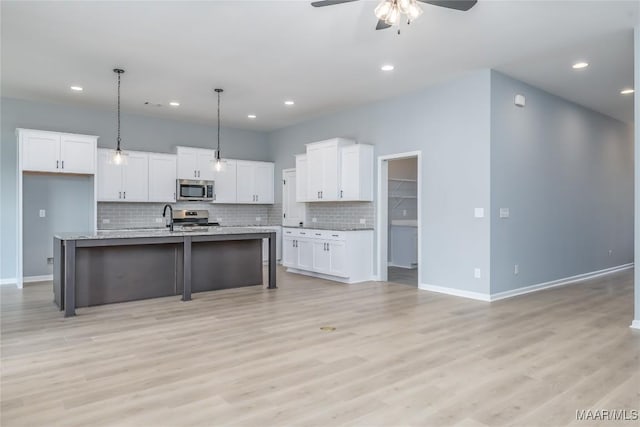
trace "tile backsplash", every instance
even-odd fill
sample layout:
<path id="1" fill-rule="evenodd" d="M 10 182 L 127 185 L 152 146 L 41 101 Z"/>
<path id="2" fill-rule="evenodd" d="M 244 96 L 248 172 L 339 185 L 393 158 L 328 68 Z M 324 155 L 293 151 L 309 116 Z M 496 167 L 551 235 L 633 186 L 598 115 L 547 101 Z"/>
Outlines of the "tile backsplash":
<path id="1" fill-rule="evenodd" d="M 160 227 L 164 227 L 165 223 L 162 214 L 164 203 L 133 203 L 99 202 L 98 207 L 98 229 L 114 229 Z M 276 225 L 281 224 L 281 213 L 282 209 L 280 204 L 270 205 L 215 205 L 207 203 L 187 202 L 189 203 L 176 203 L 172 204 L 173 209 L 208 210 L 210 221 L 218 221 L 223 225 L 233 226 L 244 225 Z"/>
<path id="2" fill-rule="evenodd" d="M 375 213 L 374 202 L 317 202 L 315 203 L 307 203 L 306 218 L 306 225 L 312 226 L 313 225 L 327 227 L 331 227 L 336 226 L 341 227 L 370 228 L 374 227 Z M 364 219 L 365 223 L 360 223 L 360 219 Z M 314 217 L 317 222 L 312 222 Z"/>
<path id="3" fill-rule="evenodd" d="M 269 225 L 281 225 L 282 205 L 278 203 L 273 205 L 221 205 L 205 203 L 185 202 L 172 204 L 173 209 L 208 210 L 210 221 L 217 221 L 226 226 Z M 165 224 L 162 214 L 164 203 L 136 203 L 98 202 L 98 229 L 152 228 L 156 227 L 163 228 Z M 312 225 L 328 227 L 338 226 L 342 227 L 367 228 L 374 227 L 375 211 L 373 202 L 320 202 L 318 203 L 308 203 L 305 225 Z M 360 224 L 360 219 L 365 219 L 365 224 Z M 311 221 L 316 217 L 316 222 Z"/>

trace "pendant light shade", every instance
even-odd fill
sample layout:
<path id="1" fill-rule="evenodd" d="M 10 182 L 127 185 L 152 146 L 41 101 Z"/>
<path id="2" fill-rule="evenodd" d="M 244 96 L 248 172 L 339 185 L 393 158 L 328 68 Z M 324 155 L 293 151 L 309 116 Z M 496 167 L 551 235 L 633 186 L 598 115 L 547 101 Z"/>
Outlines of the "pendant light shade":
<path id="1" fill-rule="evenodd" d="M 220 144 L 220 130 L 221 126 L 220 117 L 220 104 L 221 94 L 224 90 L 220 88 L 213 89 L 217 94 L 218 99 L 217 120 L 217 147 L 215 157 L 215 167 L 214 165 L 216 171 L 221 171 L 222 167 L 221 157 Z"/>
<path id="2" fill-rule="evenodd" d="M 113 155 L 112 160 L 113 164 L 117 165 L 121 165 L 126 164 L 126 154 L 122 151 L 121 146 L 121 121 L 120 102 L 120 98 L 121 76 L 125 71 L 122 69 L 117 68 L 112 70 L 117 74 L 117 139 L 116 148 Z"/>

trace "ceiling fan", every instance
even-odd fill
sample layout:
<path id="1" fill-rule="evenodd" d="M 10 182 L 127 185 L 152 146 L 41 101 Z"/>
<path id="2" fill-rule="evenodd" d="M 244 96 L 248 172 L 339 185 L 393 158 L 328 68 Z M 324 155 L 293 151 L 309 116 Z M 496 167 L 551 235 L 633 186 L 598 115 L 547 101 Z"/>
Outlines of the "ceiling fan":
<path id="1" fill-rule="evenodd" d="M 378 19 L 376 30 L 380 30 L 385 29 L 400 23 L 402 17 L 406 15 L 407 23 L 410 23 L 419 17 L 424 12 L 418 3 L 419 2 L 462 11 L 466 11 L 472 8 L 477 2 L 477 0 L 436 0 L 432 1 L 428 0 L 384 0 L 375 8 L 375 14 Z M 357 1 L 359 0 L 320 0 L 310 3 L 315 7 L 322 7 Z"/>

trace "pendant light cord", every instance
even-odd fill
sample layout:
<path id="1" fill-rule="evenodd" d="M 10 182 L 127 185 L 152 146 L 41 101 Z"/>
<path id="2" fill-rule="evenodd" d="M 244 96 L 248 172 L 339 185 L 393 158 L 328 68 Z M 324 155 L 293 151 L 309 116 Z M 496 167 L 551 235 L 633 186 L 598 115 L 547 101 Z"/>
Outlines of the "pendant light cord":
<path id="1" fill-rule="evenodd" d="M 122 73 L 118 72 L 117 99 L 117 151 L 120 151 L 121 136 L 120 127 L 121 129 L 120 106 L 120 96 L 121 78 L 121 74 Z"/>
<path id="2" fill-rule="evenodd" d="M 220 107 L 221 99 L 221 94 L 223 91 L 223 89 L 217 88 L 213 90 L 217 93 L 218 97 L 217 123 L 217 139 L 218 137 L 217 143 L 216 160 L 219 162 L 221 158 L 220 153 L 220 141 L 221 119 L 220 120 L 221 113 Z"/>

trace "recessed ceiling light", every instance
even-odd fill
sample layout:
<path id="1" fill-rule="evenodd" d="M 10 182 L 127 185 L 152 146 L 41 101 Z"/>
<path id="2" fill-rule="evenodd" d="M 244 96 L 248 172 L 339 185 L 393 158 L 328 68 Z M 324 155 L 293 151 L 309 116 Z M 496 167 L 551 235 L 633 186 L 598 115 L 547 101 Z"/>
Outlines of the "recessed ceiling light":
<path id="1" fill-rule="evenodd" d="M 574 63 L 572 66 L 573 69 L 582 69 L 587 67 L 590 65 L 586 62 L 576 62 L 578 63 Z"/>
<path id="2" fill-rule="evenodd" d="M 292 100 L 287 100 L 283 102 L 285 103 L 284 104 L 288 106 L 292 106 L 296 103 Z"/>
<path id="3" fill-rule="evenodd" d="M 257 116 L 254 114 L 249 114 L 247 117 L 250 119 L 255 119 Z"/>
<path id="4" fill-rule="evenodd" d="M 624 95 L 633 94 L 635 92 L 633 88 L 626 88 L 622 90 L 621 90 L 620 94 Z"/>
<path id="5" fill-rule="evenodd" d="M 180 103 L 175 101 L 172 101 L 168 104 L 171 106 L 175 107 L 180 106 Z"/>
<path id="6" fill-rule="evenodd" d="M 389 64 L 384 64 L 386 65 L 382 65 L 381 68 L 382 71 L 390 71 L 394 70 L 395 67 L 393 65 Z"/>
<path id="7" fill-rule="evenodd" d="M 71 86 L 70 89 L 74 91 L 79 91 L 77 92 L 83 91 L 83 88 L 80 86 Z"/>

